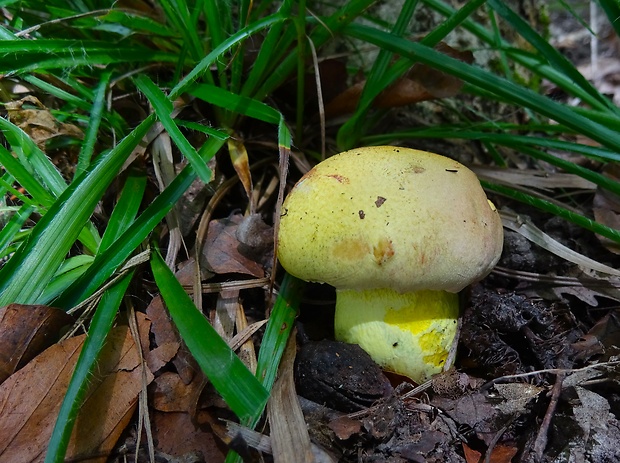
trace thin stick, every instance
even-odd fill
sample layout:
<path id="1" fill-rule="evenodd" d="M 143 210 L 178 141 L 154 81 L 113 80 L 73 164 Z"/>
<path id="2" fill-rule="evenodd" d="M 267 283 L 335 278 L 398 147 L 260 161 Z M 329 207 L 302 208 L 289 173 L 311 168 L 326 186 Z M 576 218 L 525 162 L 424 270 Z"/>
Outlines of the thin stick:
<path id="1" fill-rule="evenodd" d="M 543 458 L 543 454 L 548 442 L 548 431 L 556 408 L 558 404 L 560 395 L 562 390 L 562 386 L 565 375 L 563 372 L 557 375 L 555 383 L 552 390 L 552 395 L 540 428 L 533 446 L 534 457 L 534 461 L 541 462 Z"/>

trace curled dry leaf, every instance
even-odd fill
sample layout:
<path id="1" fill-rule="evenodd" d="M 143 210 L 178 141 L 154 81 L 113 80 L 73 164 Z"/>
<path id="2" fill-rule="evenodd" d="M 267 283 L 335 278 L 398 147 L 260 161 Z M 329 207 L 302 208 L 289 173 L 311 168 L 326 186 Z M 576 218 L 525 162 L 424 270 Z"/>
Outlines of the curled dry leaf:
<path id="1" fill-rule="evenodd" d="M 511 463 L 513 458 L 518 452 L 518 448 L 504 445 L 496 445 L 492 450 L 488 459 L 484 459 L 483 454 L 471 448 L 465 443 L 462 444 L 465 457 L 467 463 L 478 463 L 481 461 L 487 461 L 490 463 Z"/>
<path id="2" fill-rule="evenodd" d="M 165 461 L 181 463 L 198 462 L 205 461 L 211 463 L 219 463 L 224 462 L 226 455 L 226 450 L 210 429 L 217 421 L 214 417 L 210 416 L 208 411 L 202 409 L 196 416 L 182 412 L 173 412 L 169 413 L 156 411 L 152 412 L 153 430 L 153 436 L 157 443 L 158 452 L 169 455 L 171 458 Z"/>
<path id="3" fill-rule="evenodd" d="M 196 377 L 189 384 L 185 384 L 177 373 L 171 372 L 163 372 L 153 383 L 151 391 L 152 395 L 152 406 L 155 410 L 165 412 L 176 412 L 195 413 L 197 402 L 197 398 L 201 393 L 205 385 L 202 378 Z"/>
<path id="4" fill-rule="evenodd" d="M 57 341 L 62 328 L 69 325 L 73 322 L 73 318 L 60 309 L 39 305 L 34 306 L 14 304 L 0 308 L 0 384 L 17 370 L 21 368 L 41 352 Z"/>
<path id="5" fill-rule="evenodd" d="M 81 335 L 53 345 L 4 382 L 0 388 L 0 435 L 4 437 L 0 443 L 0 461 L 10 461 L 14 463 L 27 463 L 43 461 L 53 427 L 86 335 Z M 81 408 L 69 444 L 66 459 L 75 459 L 97 456 L 88 461 L 104 461 L 132 417 L 142 385 L 142 375 L 140 359 L 135 343 L 126 326 L 113 329 L 109 334 L 84 404 Z M 151 372 L 147 371 L 148 383 L 153 379 Z"/>
<path id="6" fill-rule="evenodd" d="M 151 302 L 146 310 L 147 314 L 151 321 L 151 330 L 156 344 L 159 348 L 167 344 L 171 349 L 175 345 L 180 347 L 174 352 L 168 352 L 168 355 L 173 355 L 172 361 L 179 375 L 185 384 L 189 384 L 194 378 L 199 370 L 199 368 L 191 355 L 186 348 L 181 347 L 181 340 L 176 329 L 173 325 L 165 308 L 161 297 L 157 296 Z M 151 360 L 148 353 L 147 361 Z M 166 359 L 161 357 L 160 362 Z"/>
<path id="7" fill-rule="evenodd" d="M 374 102 L 374 106 L 380 108 L 389 108 L 403 106 L 429 100 L 456 96 L 464 83 L 459 79 L 423 64 L 417 63 L 408 72 L 378 95 Z M 325 108 L 326 117 L 331 118 L 353 112 L 357 106 L 366 81 L 362 81 L 354 84 L 328 102 Z M 468 51 L 460 51 L 453 48 L 444 43 L 440 43 L 434 48 L 443 54 L 468 63 L 473 63 L 473 54 Z"/>
<path id="8" fill-rule="evenodd" d="M 35 96 L 27 96 L 20 100 L 6 103 L 5 107 L 7 110 L 9 120 L 29 135 L 39 148 L 43 149 L 46 141 L 54 137 L 61 136 L 68 136 L 82 139 L 83 135 L 82 131 L 76 126 L 58 121 L 46 107 Z M 34 106 L 29 108 L 29 105 Z"/>
<path id="9" fill-rule="evenodd" d="M 240 224 L 243 220 L 243 216 L 239 214 L 235 214 L 228 218 L 210 221 L 206 244 L 203 251 L 203 255 L 207 268 L 214 273 L 218 274 L 235 273 L 250 275 L 259 278 L 264 277 L 264 271 L 261 265 L 244 251 L 244 247 L 237 237 L 237 231 Z"/>
<path id="10" fill-rule="evenodd" d="M 234 168 L 243 186 L 249 200 L 252 201 L 252 197 L 253 187 L 248 154 L 244 144 L 240 139 L 230 137 L 227 142 L 230 157 Z"/>
<path id="11" fill-rule="evenodd" d="M 618 339 L 620 339 L 620 311 L 616 310 L 605 315 L 583 336 L 576 342 L 571 345 L 576 354 L 576 358 L 580 360 L 588 360 L 595 356 L 603 356 L 597 360 L 607 361 L 610 357 L 619 353 Z"/>
<path id="12" fill-rule="evenodd" d="M 362 425 L 361 421 L 351 418 L 345 415 L 330 421 L 328 424 L 328 426 L 334 433 L 338 439 L 343 440 L 349 439 L 350 437 L 359 433 L 362 429 Z"/>

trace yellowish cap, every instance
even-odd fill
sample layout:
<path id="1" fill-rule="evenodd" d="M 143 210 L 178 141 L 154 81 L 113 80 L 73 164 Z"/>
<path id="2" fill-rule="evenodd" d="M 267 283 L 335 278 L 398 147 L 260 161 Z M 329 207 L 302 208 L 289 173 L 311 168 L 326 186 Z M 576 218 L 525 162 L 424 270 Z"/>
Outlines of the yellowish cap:
<path id="1" fill-rule="evenodd" d="M 503 241 L 503 230 L 498 212 L 486 197 L 475 174 L 463 165 L 446 157 L 427 152 L 390 146 L 356 148 L 334 156 L 320 163 L 301 178 L 284 202 L 279 232 L 278 257 L 283 267 L 291 274 L 306 281 L 325 282 L 339 289 L 356 289 L 391 288 L 401 293 L 422 290 L 441 290 L 456 292 L 487 275 L 500 257 Z"/>

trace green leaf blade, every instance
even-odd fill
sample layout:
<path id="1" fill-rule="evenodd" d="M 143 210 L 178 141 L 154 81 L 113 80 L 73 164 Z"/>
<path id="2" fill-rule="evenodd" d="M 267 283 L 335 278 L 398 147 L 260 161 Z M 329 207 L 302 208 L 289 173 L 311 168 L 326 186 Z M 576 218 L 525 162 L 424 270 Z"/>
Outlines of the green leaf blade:
<path id="1" fill-rule="evenodd" d="M 167 266 L 159 253 L 155 251 L 152 256 L 151 264 L 155 281 L 168 308 L 170 314 L 183 340 L 202 370 L 231 409 L 241 420 L 246 420 L 263 411 L 268 398 L 268 392 L 217 333 L 204 316 L 195 306 L 178 281 Z"/>

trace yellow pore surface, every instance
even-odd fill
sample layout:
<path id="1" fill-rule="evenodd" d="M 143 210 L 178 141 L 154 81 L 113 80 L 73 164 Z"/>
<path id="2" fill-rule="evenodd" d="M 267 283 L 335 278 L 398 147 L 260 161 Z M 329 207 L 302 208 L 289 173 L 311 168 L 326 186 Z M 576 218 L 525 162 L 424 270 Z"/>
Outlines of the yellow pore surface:
<path id="1" fill-rule="evenodd" d="M 335 327 L 336 338 L 345 342 L 359 344 L 382 368 L 408 377 L 419 383 L 423 382 L 444 369 L 451 348 L 457 332 L 457 322 L 459 313 L 458 295 L 441 291 L 423 291 L 401 294 L 389 289 L 362 290 L 342 290 L 337 292 Z"/>

